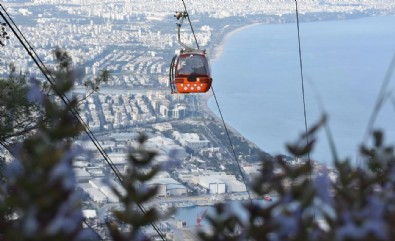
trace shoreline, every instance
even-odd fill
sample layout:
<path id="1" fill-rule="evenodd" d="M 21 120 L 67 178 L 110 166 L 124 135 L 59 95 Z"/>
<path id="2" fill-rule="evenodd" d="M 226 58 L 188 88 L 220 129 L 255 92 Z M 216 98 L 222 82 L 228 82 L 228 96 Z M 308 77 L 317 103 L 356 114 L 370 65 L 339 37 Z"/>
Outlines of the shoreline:
<path id="1" fill-rule="evenodd" d="M 212 55 L 210 55 L 210 62 L 213 62 L 217 60 L 222 54 L 226 43 L 232 36 L 238 32 L 242 31 L 248 28 L 259 25 L 263 24 L 265 23 L 251 23 L 246 25 L 245 25 L 238 27 L 237 27 L 229 32 L 225 33 L 223 37 L 218 43 L 214 43 L 212 48 L 208 48 L 211 50 L 212 50 Z M 229 24 L 222 29 L 223 32 L 227 30 L 224 29 L 230 27 L 230 25 Z"/>
<path id="2" fill-rule="evenodd" d="M 226 32 L 226 28 L 231 28 L 230 24 L 226 26 L 220 31 L 223 33 L 223 36 L 219 42 L 213 44 L 213 46 L 209 49 L 212 53 L 210 58 L 210 62 L 216 61 L 223 53 L 225 45 L 230 38 L 235 34 L 248 28 L 263 24 L 265 23 L 252 23 L 237 27 L 236 27 L 228 32 Z M 217 115 L 208 105 L 209 100 L 214 97 L 213 90 L 212 88 L 211 90 L 203 95 L 199 96 L 200 101 L 203 112 L 212 117 L 216 121 L 223 125 L 222 121 L 221 116 Z M 238 136 L 249 143 L 251 145 L 260 150 L 264 152 L 256 143 L 247 138 L 236 129 L 229 124 L 224 120 L 227 129 L 233 133 L 234 135 Z"/>
<path id="3" fill-rule="evenodd" d="M 269 24 L 280 24 L 275 22 L 271 23 L 263 22 L 253 22 L 249 23 L 246 23 L 243 25 L 238 26 L 234 25 L 227 25 L 219 30 L 220 39 L 218 41 L 214 41 L 211 46 L 208 44 L 208 53 L 210 65 L 214 62 L 220 58 L 223 53 L 226 44 L 229 39 L 235 34 L 248 28 L 253 27 L 258 25 Z M 207 92 L 203 95 L 198 96 L 199 100 L 201 104 L 202 111 L 206 114 L 210 116 L 217 122 L 221 125 L 223 125 L 223 123 L 220 115 L 218 115 L 209 107 L 208 103 L 210 99 L 214 97 L 212 90 Z M 264 149 L 248 138 L 233 127 L 224 119 L 226 127 L 230 132 L 246 141 L 251 145 L 258 149 L 262 152 L 271 155 L 269 152 L 264 151 Z M 345 20 L 355 18 L 347 18 L 345 19 L 330 19 L 318 20 L 318 22 L 324 21 Z M 362 18 L 371 16 L 361 16 Z M 287 21 L 282 23 L 288 23 Z M 349 16 L 353 16 L 352 14 Z M 215 82 L 215 80 L 212 81 Z"/>
<path id="4" fill-rule="evenodd" d="M 218 31 L 220 36 L 218 40 L 213 42 L 207 46 L 208 51 L 208 55 L 211 63 L 219 59 L 223 53 L 226 44 L 229 39 L 235 34 L 248 28 L 264 24 L 283 24 L 274 22 L 273 23 L 263 22 L 251 22 L 240 25 L 226 25 Z M 198 97 L 201 103 L 201 107 L 204 113 L 212 117 L 216 121 L 223 125 L 223 123 L 220 115 L 218 115 L 209 107 L 208 102 L 214 95 L 212 91 L 210 91 Z M 252 141 L 242 134 L 236 129 L 229 124 L 224 119 L 227 128 L 235 135 L 240 137 L 245 140 L 250 144 L 262 151 L 262 152 L 267 153 L 260 147 L 256 143 Z M 342 20 L 355 19 L 354 15 L 350 14 L 347 18 L 341 18 L 327 19 L 317 20 L 317 22 Z M 366 15 L 355 18 L 362 18 L 371 17 L 373 16 Z M 288 23 L 287 21 L 282 23 Z M 310 20 L 306 22 L 311 22 Z M 215 82 L 216 80 L 212 81 Z"/>
<path id="5" fill-rule="evenodd" d="M 223 51 L 229 51 L 229 49 L 225 49 L 225 44 L 229 43 L 228 41 L 234 34 L 247 28 L 259 24 L 266 24 L 264 23 L 256 23 L 254 24 L 247 24 L 243 26 L 228 26 L 221 28 L 223 32 L 219 31 L 219 35 L 212 44 L 210 50 L 212 53 L 213 58 L 212 61 L 220 60 L 221 56 L 226 59 L 222 54 L 228 55 L 228 53 Z M 215 104 L 209 103 L 210 99 L 215 94 L 208 92 L 207 94 L 199 96 L 203 102 L 201 102 L 201 106 L 204 107 L 204 112 L 213 117 L 214 121 L 221 121 L 220 114 L 216 110 Z M 278 145 L 279 141 L 277 140 L 275 148 L 265 149 L 271 146 L 271 143 L 265 142 L 260 143 L 268 143 L 268 145 L 260 146 L 256 143 L 244 135 L 227 123 L 227 122 L 231 120 L 225 120 L 226 126 L 231 130 L 234 135 L 239 136 L 248 141 L 248 143 L 252 143 L 259 148 L 262 152 L 265 152 L 275 155 L 276 153 L 269 149 L 275 149 Z M 331 166 L 331 153 L 327 154 L 327 150 L 324 148 L 321 149 L 325 151 L 318 151 L 318 147 L 314 150 L 316 150 L 317 160 L 322 163 Z M 353 146 L 344 151 L 343 150 L 345 156 L 349 157 L 355 153 L 352 148 L 356 148 Z M 233 123 L 239 123 L 236 121 L 242 121 L 238 118 L 236 113 L 232 113 L 235 108 L 231 106 L 228 106 L 231 114 L 236 118 L 231 121 L 237 120 Z M 349 18 L 345 20 L 341 20 L 335 19 L 330 21 L 335 21 L 341 23 L 341 21 L 351 21 L 361 19 L 359 18 Z M 214 82 L 220 83 L 227 88 L 227 82 L 221 81 L 214 79 L 213 83 L 215 86 Z M 227 72 L 231 66 L 227 66 L 221 71 Z M 259 138 L 263 139 L 266 137 L 255 135 L 259 137 L 254 140 L 260 140 Z M 381 18 L 386 16 L 373 16 L 373 18 Z M 230 98 L 232 92 L 230 92 L 228 96 L 222 96 L 225 97 Z M 366 17 L 364 16 L 363 19 L 368 19 L 372 16 Z M 245 126 L 242 128 L 247 128 L 250 126 Z M 235 92 L 239 92 L 235 88 Z M 220 104 L 221 104 L 221 100 L 218 100 Z M 318 22 L 324 22 L 322 21 L 315 21 Z M 233 62 L 236 63 L 236 67 L 238 62 Z M 360 24 L 355 26 L 361 26 Z M 234 103 L 232 101 L 228 103 Z M 352 154 L 348 154 L 349 151 Z"/>
<path id="6" fill-rule="evenodd" d="M 219 125 L 223 126 L 223 122 L 222 121 L 221 116 L 217 116 L 217 114 L 213 112 L 213 111 L 208 105 L 208 101 L 211 100 L 209 99 L 214 97 L 214 96 L 211 91 L 210 93 L 207 93 L 203 96 L 198 97 L 200 102 L 201 102 L 201 107 L 203 112 L 213 118 L 213 121 L 218 122 Z M 226 127 L 231 133 L 232 134 L 239 137 L 250 145 L 256 148 L 265 153 L 267 153 L 260 147 L 254 142 L 249 139 L 228 123 L 227 123 L 225 119 L 224 119 Z"/>

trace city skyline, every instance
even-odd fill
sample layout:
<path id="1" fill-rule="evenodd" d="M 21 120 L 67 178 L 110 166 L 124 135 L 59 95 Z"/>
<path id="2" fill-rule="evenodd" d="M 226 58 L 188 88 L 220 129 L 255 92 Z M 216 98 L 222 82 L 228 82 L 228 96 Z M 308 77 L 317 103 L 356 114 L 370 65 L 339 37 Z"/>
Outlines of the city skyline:
<path id="1" fill-rule="evenodd" d="M 165 188 L 160 193 L 160 199 L 169 196 L 184 196 L 191 191 L 201 196 L 219 195 L 225 197 L 227 192 L 243 193 L 242 198 L 247 198 L 240 174 L 235 166 L 232 154 L 219 121 L 206 110 L 206 102 L 210 95 L 171 95 L 168 85 L 168 66 L 174 53 L 178 49 L 174 11 L 184 10 L 180 1 L 108 1 L 102 2 L 76 0 L 70 1 L 37 0 L 24 3 L 7 1 L 3 4 L 47 67 L 53 68 L 55 63 L 50 51 L 57 47 L 64 49 L 72 56 L 75 67 L 81 69 L 84 77 L 76 80 L 76 87 L 73 94 L 81 98 L 88 97 L 81 105 L 82 118 L 89 128 L 99 135 L 104 147 L 120 169 L 125 170 L 127 149 L 136 144 L 136 137 L 140 132 L 148 134 L 148 146 L 159 152 L 157 162 L 165 162 L 172 158 L 180 161 L 181 165 L 153 182 Z M 257 23 L 280 23 L 293 21 L 294 1 L 211 1 L 188 2 L 192 22 L 197 30 L 197 39 L 203 48 L 207 48 L 210 56 L 214 58 L 226 34 L 238 28 Z M 300 12 L 304 21 L 315 21 L 324 19 L 394 13 L 395 1 L 302 1 Z M 80 187 L 86 192 L 92 210 L 108 203 L 108 210 L 117 202 L 109 192 L 98 185 L 98 180 L 105 177 L 110 171 L 89 141 L 78 140 L 91 156 L 81 158 L 75 168 Z M 0 76 L 5 77 L 9 71 L 6 63 L 14 62 L 21 72 L 42 79 L 41 73 L 14 36 L 10 33 L 10 39 L 5 41 L 6 47 L 0 50 Z M 236 132 L 231 135 L 237 140 L 239 158 L 245 172 L 252 176 L 256 175 L 260 167 L 255 161 L 261 150 Z M 100 91 L 92 96 L 86 97 L 82 81 L 93 78 L 105 69 L 111 71 L 111 80 L 100 87 Z M 187 43 L 194 44 L 193 34 L 186 28 L 181 36 Z M 296 159 L 289 161 L 297 166 L 300 160 Z M 216 203 L 212 200 L 203 204 Z"/>

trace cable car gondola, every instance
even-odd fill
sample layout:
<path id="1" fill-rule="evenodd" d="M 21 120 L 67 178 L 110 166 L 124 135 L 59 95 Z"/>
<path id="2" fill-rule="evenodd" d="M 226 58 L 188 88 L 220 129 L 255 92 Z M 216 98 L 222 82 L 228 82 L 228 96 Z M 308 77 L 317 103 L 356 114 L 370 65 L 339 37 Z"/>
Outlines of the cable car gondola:
<path id="1" fill-rule="evenodd" d="M 212 81 L 211 77 L 210 72 L 209 64 L 206 57 L 206 50 L 194 49 L 189 47 L 182 43 L 180 39 L 180 31 L 183 19 L 187 17 L 187 12 L 179 12 L 174 16 L 181 21 L 177 24 L 178 28 L 178 38 L 179 44 L 183 47 L 173 58 L 170 65 L 169 76 L 169 81 L 172 93 L 202 93 L 206 92 L 210 89 Z"/>

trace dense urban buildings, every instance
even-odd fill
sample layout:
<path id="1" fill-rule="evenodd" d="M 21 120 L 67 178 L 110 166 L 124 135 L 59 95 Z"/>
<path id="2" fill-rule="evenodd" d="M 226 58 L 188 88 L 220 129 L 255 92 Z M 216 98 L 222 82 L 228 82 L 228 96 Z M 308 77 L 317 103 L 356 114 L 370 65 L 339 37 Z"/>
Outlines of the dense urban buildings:
<path id="1" fill-rule="evenodd" d="M 173 0 L 91 1 L 75 0 L 33 0 L 29 1 L 3 1 L 4 6 L 21 31 L 47 67 L 54 67 L 54 58 L 50 52 L 57 47 L 64 49 L 72 56 L 75 69 L 83 74 L 76 81 L 73 94 L 82 100 L 80 107 L 82 119 L 96 135 L 116 167 L 123 173 L 127 165 L 127 154 L 130 147 L 136 145 L 136 138 L 141 132 L 148 136 L 147 147 L 158 152 L 156 162 L 163 163 L 172 160 L 179 161 L 179 166 L 164 171 L 148 184 L 160 186 L 157 201 L 157 205 L 208 205 L 224 198 L 236 198 L 228 194 L 241 193 L 240 198 L 247 198 L 246 187 L 238 170 L 221 122 L 207 109 L 206 102 L 211 93 L 199 95 L 171 95 L 168 83 L 168 68 L 172 57 L 178 49 L 175 11 L 183 11 L 182 1 Z M 202 48 L 206 48 L 211 58 L 215 58 L 220 52 L 221 43 L 226 33 L 248 24 L 261 23 L 278 23 L 294 21 L 295 4 L 293 0 L 240 0 L 206 0 L 188 2 L 189 13 L 196 32 L 197 40 Z M 95 219 L 97 210 L 110 211 L 119 201 L 102 181 L 111 171 L 90 142 L 82 138 L 77 142 L 90 154 L 75 161 L 75 170 L 80 191 L 85 194 L 86 216 Z M 310 21 L 394 13 L 395 1 L 359 1 L 305 0 L 299 1 L 301 21 Z M 0 50 L 0 76 L 5 77 L 9 73 L 8 64 L 14 63 L 19 72 L 42 79 L 41 73 L 14 35 L 10 33 L 10 39 L 5 41 L 6 47 Z M 259 168 L 257 157 L 262 153 L 255 145 L 232 131 L 233 143 L 238 146 L 237 155 L 245 173 L 252 176 L 258 172 Z M 96 77 L 102 70 L 109 70 L 111 74 L 110 81 L 102 85 L 97 93 L 87 95 L 83 82 Z M 195 41 L 189 27 L 184 28 L 181 36 L 188 45 L 193 45 Z M 299 160 L 291 160 L 296 166 Z M 220 198 L 211 199 L 212 195 Z"/>

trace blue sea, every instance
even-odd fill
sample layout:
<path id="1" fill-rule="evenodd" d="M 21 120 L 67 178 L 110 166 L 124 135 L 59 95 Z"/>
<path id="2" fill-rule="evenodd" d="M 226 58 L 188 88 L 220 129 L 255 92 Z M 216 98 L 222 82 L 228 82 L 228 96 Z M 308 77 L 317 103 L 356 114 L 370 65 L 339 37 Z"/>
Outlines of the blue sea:
<path id="1" fill-rule="evenodd" d="M 198 217 L 202 217 L 203 213 L 207 213 L 207 216 L 215 216 L 216 212 L 214 206 L 191 206 L 193 207 L 178 208 L 175 215 L 175 219 L 185 221 L 187 227 L 191 227 L 196 226 L 196 220 Z M 236 200 L 232 201 L 226 201 L 225 203 L 229 210 L 231 212 L 238 215 L 243 222 L 248 222 L 248 213 L 244 205 L 250 204 L 250 200 Z M 254 204 L 259 204 L 262 208 L 268 205 L 272 202 L 262 200 L 253 200 Z M 201 221 L 201 225 L 206 227 L 210 224 L 204 217 Z"/>
<path id="2" fill-rule="evenodd" d="M 395 16 L 379 16 L 357 19 L 315 22 L 300 22 L 300 29 L 307 121 L 309 127 L 318 120 L 323 112 L 328 113 L 330 130 L 333 136 L 340 159 L 348 158 L 353 161 L 358 159 L 357 151 L 366 133 L 369 119 L 372 114 L 382 84 L 389 69 L 395 67 L 389 65 L 395 53 Z M 213 87 L 226 123 L 270 154 L 288 154 L 285 144 L 294 142 L 305 131 L 302 90 L 296 22 L 287 24 L 265 24 L 252 26 L 232 34 L 225 43 L 223 53 L 216 59 L 211 61 L 214 82 Z M 385 130 L 387 144 L 395 144 L 395 98 L 394 87 L 395 78 L 393 75 L 386 89 L 390 95 L 377 117 L 374 127 Z M 333 162 L 333 156 L 329 148 L 326 134 L 322 128 L 317 137 L 317 143 L 311 155 L 313 159 L 331 166 Z M 219 113 L 213 97 L 209 101 L 209 106 L 215 113 Z"/>

